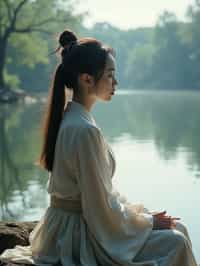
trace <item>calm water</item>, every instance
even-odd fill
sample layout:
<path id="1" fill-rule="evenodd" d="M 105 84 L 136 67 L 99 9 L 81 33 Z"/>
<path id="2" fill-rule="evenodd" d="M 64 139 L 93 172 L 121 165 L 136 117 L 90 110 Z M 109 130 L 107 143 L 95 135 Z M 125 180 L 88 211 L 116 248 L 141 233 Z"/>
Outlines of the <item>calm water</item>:
<path id="1" fill-rule="evenodd" d="M 167 210 L 169 214 L 180 218 L 187 225 L 193 244 L 196 257 L 200 262 L 200 214 L 199 210 L 200 204 L 200 143 L 199 139 L 200 133 L 200 92 L 125 92 L 114 96 L 110 103 L 98 103 L 92 112 L 97 122 L 102 129 L 108 141 L 111 145 L 115 153 L 117 164 L 116 174 L 114 178 L 114 186 L 132 202 L 142 202 L 148 208 L 152 210 Z M 39 103 L 29 105 L 7 106 L 0 106 L 0 205 L 0 220 L 39 220 L 48 205 L 48 196 L 46 192 L 46 186 L 48 174 L 34 165 L 40 150 L 41 144 L 40 131 L 41 116 L 44 106 Z"/>

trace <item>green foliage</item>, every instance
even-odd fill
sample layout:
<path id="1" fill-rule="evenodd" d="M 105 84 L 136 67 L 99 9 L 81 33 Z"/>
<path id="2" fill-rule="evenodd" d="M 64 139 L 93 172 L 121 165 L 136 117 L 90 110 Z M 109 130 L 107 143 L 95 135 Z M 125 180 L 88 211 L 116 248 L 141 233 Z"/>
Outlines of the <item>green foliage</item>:
<path id="1" fill-rule="evenodd" d="M 74 10 L 75 0 L 59 0 L 61 1 L 53 0 L 36 0 L 32 1 L 28 0 L 2 0 L 0 3 L 0 47 L 4 47 L 6 49 L 0 49 L 0 55 L 2 59 L 0 68 L 5 74 L 5 67 L 7 73 L 15 74 L 21 82 L 20 86 L 24 83 L 21 74 L 26 72 L 25 76 L 30 76 L 31 71 L 35 71 L 42 64 L 45 70 L 43 74 L 45 74 L 48 65 L 52 60 L 50 62 L 48 55 L 53 49 L 51 43 L 55 43 L 56 35 L 62 31 L 67 27 L 77 31 L 84 16 L 84 14 L 75 15 Z M 11 86 L 14 84 L 7 78 L 6 81 Z M 5 64 L 3 60 L 6 51 Z M 34 86 L 37 87 L 37 79 Z M 2 85 L 3 80 L 0 80 Z"/>
<path id="2" fill-rule="evenodd" d="M 132 84 L 133 87 L 138 88 L 145 88 L 147 83 L 152 80 L 151 79 L 152 69 L 151 67 L 153 63 L 154 48 L 152 44 L 150 43 L 151 44 L 138 45 L 136 46 L 130 55 L 127 61 L 127 67 L 125 71 L 125 73 L 127 80 L 131 80 L 132 77 L 134 77 Z"/>
<path id="3" fill-rule="evenodd" d="M 7 84 L 8 84 L 13 88 L 18 88 L 20 83 L 19 77 L 17 75 L 13 74 L 6 73 L 8 72 L 5 70 L 4 75 L 6 83 Z"/>
<path id="4" fill-rule="evenodd" d="M 156 74 L 159 78 L 157 80 L 157 85 L 159 88 L 172 89 L 187 89 L 188 84 L 185 78 L 188 73 L 189 59 L 188 48 L 186 44 L 181 40 L 179 33 L 180 29 L 182 25 L 178 23 L 174 14 L 168 12 L 164 12 L 162 16 L 161 15 L 159 19 L 157 25 L 155 29 L 154 42 L 156 51 L 155 52 L 152 68 L 155 76 Z"/>
<path id="5" fill-rule="evenodd" d="M 25 34 L 13 33 L 9 40 L 6 63 L 7 73 L 18 78 L 18 81 L 11 84 L 18 84 L 22 89 L 34 91 L 47 90 L 57 61 L 57 56 L 48 56 L 57 46 L 57 34 L 67 27 L 73 29 L 80 36 L 91 36 L 114 48 L 116 55 L 117 70 L 116 75 L 118 79 L 120 89 L 124 88 L 129 89 L 196 89 L 200 89 L 200 26 L 200 0 L 196 0 L 193 5 L 189 6 L 187 11 L 187 15 L 189 22 L 185 23 L 178 21 L 175 14 L 165 11 L 159 17 L 155 28 L 142 28 L 127 30 L 122 30 L 112 26 L 108 23 L 97 23 L 91 28 L 86 28 L 81 25 L 85 14 L 73 15 L 75 1 L 36 0 L 34 1 L 28 1 L 20 12 L 17 22 L 16 28 L 22 29 L 31 24 L 36 30 L 40 22 L 44 20 L 44 24 L 40 25 L 40 31 L 34 30 Z M 9 21 L 3 1 L 0 4 L 1 9 L 0 14 L 6 14 L 3 17 L 4 27 Z M 13 1 L 7 0 L 14 7 L 24 0 Z M 49 31 L 53 32 L 50 36 L 45 33 Z M 0 26 L 0 33 L 4 29 Z"/>
<path id="6" fill-rule="evenodd" d="M 30 68 L 34 68 L 35 65 L 39 63 L 47 64 L 49 61 L 47 56 L 48 54 L 48 45 L 46 41 L 47 40 L 42 39 L 40 34 L 38 33 L 32 33 L 28 35 L 23 34 L 17 35 L 19 34 L 13 34 L 13 35 L 10 39 L 10 43 L 12 44 L 12 48 L 10 48 L 10 53 L 8 53 L 8 59 L 10 54 L 12 60 L 11 64 L 21 65 L 25 65 L 25 66 Z"/>
<path id="7" fill-rule="evenodd" d="M 119 88 L 134 89 L 166 89 L 170 90 L 179 89 L 200 89 L 200 26 L 200 0 L 196 0 L 192 6 L 188 7 L 187 15 L 190 21 L 186 23 L 178 21 L 175 14 L 165 11 L 159 17 L 155 28 L 142 28 L 125 31 L 120 30 L 106 23 L 99 23 L 90 29 L 82 31 L 107 43 L 116 50 L 117 58 L 117 76 L 119 80 Z"/>
<path id="8" fill-rule="evenodd" d="M 188 7 L 187 15 L 190 20 L 189 26 L 187 31 L 190 38 L 188 38 L 188 46 L 190 50 L 190 58 L 192 67 L 192 71 L 191 80 L 195 88 L 200 88 L 200 78 L 199 80 L 200 74 L 200 67 L 199 69 L 200 61 L 200 26 L 199 28 L 200 22 L 200 2 L 199 0 L 195 0 L 195 4 Z"/>
<path id="9" fill-rule="evenodd" d="M 81 32 L 82 36 L 92 36 L 98 39 L 110 46 L 113 47 L 116 52 L 116 56 L 117 70 L 116 75 L 118 79 L 119 83 L 119 88 L 129 88 L 133 89 L 133 87 L 137 82 L 135 79 L 135 74 L 133 74 L 136 68 L 140 69 L 139 65 L 133 65 L 133 60 L 138 60 L 134 57 L 137 57 L 137 53 L 134 51 L 142 47 L 151 46 L 152 39 L 153 33 L 153 29 L 149 28 L 144 28 L 133 30 L 124 31 L 112 26 L 107 23 L 96 23 L 91 29 L 87 29 L 83 28 Z"/>

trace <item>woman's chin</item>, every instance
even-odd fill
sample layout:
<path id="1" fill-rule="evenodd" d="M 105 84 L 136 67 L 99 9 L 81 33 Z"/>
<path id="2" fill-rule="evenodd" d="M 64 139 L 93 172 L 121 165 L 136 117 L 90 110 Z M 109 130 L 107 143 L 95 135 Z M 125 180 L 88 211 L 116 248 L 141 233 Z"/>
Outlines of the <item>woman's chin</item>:
<path id="1" fill-rule="evenodd" d="M 112 95 L 111 95 L 107 96 L 107 98 L 103 101 L 110 101 L 112 99 Z"/>
<path id="2" fill-rule="evenodd" d="M 107 97 L 108 102 L 110 100 L 111 100 L 114 95 L 114 93 L 110 93 Z"/>
<path id="3" fill-rule="evenodd" d="M 109 102 L 112 98 L 112 96 L 114 95 L 110 94 L 104 97 L 99 98 L 100 101 Z"/>

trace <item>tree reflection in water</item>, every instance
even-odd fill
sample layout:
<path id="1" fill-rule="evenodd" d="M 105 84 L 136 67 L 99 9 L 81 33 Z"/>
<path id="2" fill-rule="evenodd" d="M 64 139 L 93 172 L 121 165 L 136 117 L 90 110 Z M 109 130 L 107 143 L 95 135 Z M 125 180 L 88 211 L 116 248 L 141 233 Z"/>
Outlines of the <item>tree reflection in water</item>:
<path id="1" fill-rule="evenodd" d="M 180 152 L 186 159 L 186 163 L 191 173 L 195 173 L 197 179 L 200 175 L 200 144 L 199 140 L 200 128 L 200 94 L 196 92 L 138 92 L 127 95 L 116 95 L 111 102 L 105 104 L 101 103 L 96 105 L 92 112 L 98 124 L 102 129 L 105 136 L 111 145 L 119 141 L 121 137 L 128 135 L 133 141 L 142 142 L 149 141 L 154 144 L 159 156 L 165 160 L 176 159 Z M 48 176 L 47 172 L 41 170 L 34 165 L 40 150 L 41 140 L 40 131 L 42 112 L 44 105 L 40 103 L 36 103 L 31 105 L 0 106 L 0 201 L 1 211 L 0 216 L 2 220 L 12 219 L 20 220 L 25 213 L 29 218 L 32 211 L 38 212 L 38 208 L 45 208 L 47 205 L 47 199 L 46 184 Z"/>
<path id="2" fill-rule="evenodd" d="M 26 194 L 31 181 L 35 179 L 36 166 L 34 166 L 34 162 L 37 158 L 37 153 L 39 149 L 39 142 L 35 141 L 37 138 L 38 131 L 34 129 L 36 121 L 31 120 L 31 109 L 36 107 L 30 106 L 29 107 L 14 105 L 16 106 L 1 106 L 0 111 L 0 185 L 0 204 L 1 208 L 0 212 L 1 220 L 19 220 L 25 209 L 41 203 L 38 202 L 34 204 Z M 42 171 L 37 171 L 36 179 L 40 185 L 44 187 L 46 179 Z M 36 117 L 40 120 L 40 116 Z M 37 128 L 40 122 L 38 121 Z"/>
<path id="3" fill-rule="evenodd" d="M 145 92 L 134 91 L 130 94 L 122 94 L 113 98 L 112 103 L 106 104 L 102 108 L 102 103 L 98 104 L 95 109 L 95 116 L 103 130 L 106 134 L 109 141 L 115 143 L 123 134 L 127 134 L 135 141 L 141 142 L 146 141 L 150 141 L 154 143 L 161 157 L 165 160 L 171 160 L 176 158 L 180 152 L 185 154 L 188 166 L 189 169 L 194 172 L 197 178 L 200 176 L 200 144 L 199 140 L 200 130 L 200 92 L 180 91 L 175 92 L 167 91 L 157 91 L 153 92 L 149 91 Z M 112 120 L 112 126 L 109 125 Z"/>

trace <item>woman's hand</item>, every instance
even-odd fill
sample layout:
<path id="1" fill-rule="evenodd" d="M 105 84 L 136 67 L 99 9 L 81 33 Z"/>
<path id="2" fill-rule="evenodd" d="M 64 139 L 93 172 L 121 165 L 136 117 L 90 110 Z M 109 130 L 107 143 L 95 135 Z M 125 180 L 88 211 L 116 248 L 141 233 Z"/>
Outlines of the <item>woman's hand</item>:
<path id="1" fill-rule="evenodd" d="M 180 220 L 180 218 L 177 218 L 166 215 L 166 211 L 162 211 L 164 212 L 154 212 L 150 213 L 153 215 L 153 230 L 170 229 L 171 229 L 175 228 L 176 224 L 176 220 Z"/>

